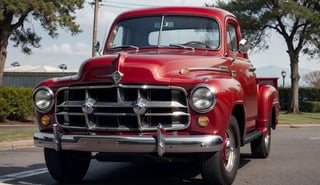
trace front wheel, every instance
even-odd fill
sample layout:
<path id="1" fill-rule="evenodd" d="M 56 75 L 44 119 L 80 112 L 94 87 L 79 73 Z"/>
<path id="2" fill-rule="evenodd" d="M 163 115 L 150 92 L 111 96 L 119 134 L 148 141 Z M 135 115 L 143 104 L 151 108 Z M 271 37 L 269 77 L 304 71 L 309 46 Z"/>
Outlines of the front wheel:
<path id="1" fill-rule="evenodd" d="M 91 154 L 90 152 L 68 151 L 56 151 L 52 149 L 45 148 L 44 151 L 45 159 L 48 170 L 51 176 L 56 180 L 60 182 L 77 182 L 82 180 L 82 179 L 85 175 L 88 169 L 90 162 L 91 158 Z"/>
<path id="2" fill-rule="evenodd" d="M 224 141 L 224 146 L 222 150 L 206 156 L 202 164 L 202 177 L 206 185 L 227 185 L 232 184 L 236 176 L 239 165 L 240 153 L 240 134 L 238 124 L 236 119 L 233 115 L 230 119 L 228 127 L 225 134 Z"/>

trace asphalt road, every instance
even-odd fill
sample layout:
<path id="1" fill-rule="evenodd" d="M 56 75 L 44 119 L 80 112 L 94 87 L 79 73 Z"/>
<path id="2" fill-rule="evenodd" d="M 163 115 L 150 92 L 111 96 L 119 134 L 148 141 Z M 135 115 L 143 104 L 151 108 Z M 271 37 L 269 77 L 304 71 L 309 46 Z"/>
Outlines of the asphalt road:
<path id="1" fill-rule="evenodd" d="M 250 156 L 250 151 L 248 146 L 241 148 L 241 165 L 238 171 L 237 177 L 234 183 L 236 185 L 320 185 L 320 127 L 290 128 L 286 127 L 282 127 L 272 132 L 272 145 L 270 157 L 266 159 L 255 159 Z M 148 185 L 202 185 L 201 177 L 192 166 L 173 166 L 154 164 L 113 163 L 106 162 L 102 163 L 92 160 L 91 165 L 87 174 L 81 184 L 96 184 L 119 185 L 139 185 L 143 184 Z M 50 177 L 45 166 L 41 147 L 22 149 L 0 151 L 0 184 L 16 184 L 20 185 L 33 184 L 59 184 Z"/>

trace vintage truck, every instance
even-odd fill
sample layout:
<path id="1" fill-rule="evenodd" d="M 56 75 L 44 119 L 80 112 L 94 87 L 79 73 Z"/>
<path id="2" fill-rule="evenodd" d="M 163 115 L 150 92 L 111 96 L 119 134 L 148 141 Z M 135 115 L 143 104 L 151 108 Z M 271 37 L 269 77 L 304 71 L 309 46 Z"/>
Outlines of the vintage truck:
<path id="1" fill-rule="evenodd" d="M 40 131 L 34 134 L 34 142 L 36 146 L 43 147 L 46 164 L 51 175 L 55 180 L 63 182 L 80 181 L 86 173 L 91 159 L 101 161 L 132 160 L 138 157 L 173 162 L 178 160 L 197 164 L 203 180 L 206 184 L 232 184 L 236 176 L 240 157 L 240 147 L 250 143 L 253 157 L 267 158 L 270 152 L 271 130 L 276 128 L 279 108 L 277 84 L 277 78 L 257 78 L 254 67 L 248 57 L 249 43 L 242 39 L 238 20 L 232 13 L 216 8 L 194 7 L 157 7 L 130 11 L 120 14 L 111 26 L 109 34 L 101 52 L 101 56 L 90 58 L 82 64 L 77 75 L 60 78 L 49 79 L 38 84 L 33 92 L 33 100 Z"/>

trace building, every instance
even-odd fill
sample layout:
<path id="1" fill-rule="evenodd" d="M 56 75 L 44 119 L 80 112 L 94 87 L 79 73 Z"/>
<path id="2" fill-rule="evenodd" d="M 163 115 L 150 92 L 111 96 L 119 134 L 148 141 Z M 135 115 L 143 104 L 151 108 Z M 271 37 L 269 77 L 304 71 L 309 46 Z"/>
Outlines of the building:
<path id="1" fill-rule="evenodd" d="M 4 74 L 3 79 L 2 86 L 7 87 L 34 87 L 40 82 L 46 79 L 50 78 L 66 76 L 74 75 L 78 72 L 75 70 L 67 70 L 66 67 L 62 68 L 57 68 L 49 66 L 41 65 L 43 66 L 15 66 L 8 68 L 4 69 Z"/>

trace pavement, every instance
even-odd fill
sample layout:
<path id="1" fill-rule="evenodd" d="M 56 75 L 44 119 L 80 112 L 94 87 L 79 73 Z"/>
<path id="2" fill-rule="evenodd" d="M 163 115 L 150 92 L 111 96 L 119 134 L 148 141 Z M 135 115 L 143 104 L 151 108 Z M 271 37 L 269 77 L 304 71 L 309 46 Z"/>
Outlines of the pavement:
<path id="1" fill-rule="evenodd" d="M 19 149 L 26 148 L 35 147 L 34 144 L 33 139 L 29 140 L 25 140 L 13 141 L 0 142 L 0 151 L 9 150 Z M 11 129 L 33 129 L 38 127 L 35 125 L 0 125 L 0 129 L 6 129 L 10 128 Z M 309 127 L 319 127 L 320 125 L 320 124 L 279 124 L 278 127 L 298 128 Z"/>

